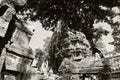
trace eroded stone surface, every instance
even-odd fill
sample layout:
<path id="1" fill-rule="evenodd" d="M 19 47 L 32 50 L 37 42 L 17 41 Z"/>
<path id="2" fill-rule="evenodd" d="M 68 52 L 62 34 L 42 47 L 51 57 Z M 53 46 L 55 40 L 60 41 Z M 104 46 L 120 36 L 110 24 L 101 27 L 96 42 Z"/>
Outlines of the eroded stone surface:
<path id="1" fill-rule="evenodd" d="M 12 75 L 4 75 L 4 80 L 16 80 L 16 77 Z"/>
<path id="2" fill-rule="evenodd" d="M 8 8 L 2 16 L 0 16 L 0 35 L 1 37 L 5 37 L 6 32 L 8 28 L 8 27 L 13 15 L 16 13 L 14 8 L 12 7 L 8 7 Z"/>
<path id="3" fill-rule="evenodd" d="M 27 69 L 25 68 L 29 65 L 30 67 L 30 65 L 32 61 L 32 60 L 26 58 L 26 59 L 22 57 L 18 56 L 15 55 L 9 52 L 7 52 L 6 60 L 5 61 L 5 65 L 7 70 L 11 70 L 21 72 L 25 72 L 23 71 Z"/>
<path id="4" fill-rule="evenodd" d="M 65 52 L 61 54 L 65 55 L 64 54 L 68 55 L 66 54 L 70 55 L 69 58 L 65 56 L 68 60 L 69 62 L 69 64 L 68 65 L 66 64 L 61 64 L 62 67 L 63 65 L 65 69 L 65 66 L 68 66 L 70 67 L 70 65 L 74 66 L 70 69 L 72 70 L 74 68 L 81 68 L 76 66 L 79 66 L 83 64 L 79 63 L 84 59 L 89 58 L 92 54 L 91 50 L 90 49 L 90 45 L 85 36 L 82 32 L 75 31 L 69 30 L 67 33 L 68 37 L 62 40 L 65 41 L 60 45 L 64 46 L 62 47 L 64 51 Z M 65 60 L 62 61 L 66 63 L 68 62 Z"/>
<path id="5" fill-rule="evenodd" d="M 72 79 L 71 75 L 75 72 L 73 72 L 75 69 L 78 70 L 77 74 L 79 74 L 79 70 L 83 68 L 80 67 L 83 67 L 82 62 L 84 63 L 88 63 L 84 61 L 86 60 L 84 59 L 90 58 L 92 55 L 92 51 L 90 49 L 91 47 L 89 42 L 86 38 L 86 37 L 81 31 L 77 31 L 72 29 L 66 28 L 64 27 L 66 26 L 62 26 L 61 27 L 61 28 L 58 28 L 57 27 L 57 31 L 53 34 L 50 45 L 49 46 L 49 50 L 47 51 L 50 51 L 51 62 L 55 64 L 54 66 L 53 64 L 53 70 L 58 68 L 58 73 L 62 76 L 60 80 L 79 80 L 79 77 Z M 86 67 L 90 66 L 90 65 L 89 63 Z M 65 29 L 62 29 L 62 28 L 63 27 Z M 91 62 L 93 61 L 88 61 Z"/>
<path id="6" fill-rule="evenodd" d="M 2 51 L 0 59 L 0 73 L 1 73 L 3 66 L 6 56 L 6 51 L 5 47 Z"/>
<path id="7" fill-rule="evenodd" d="M 2 10 L 2 7 L 1 6 L 5 6 L 3 8 L 6 7 L 6 10 L 3 10 L 4 11 L 6 12 L 1 13 L 0 18 L 0 37 L 7 39 L 8 39 L 8 40 L 2 42 L 6 43 L 6 46 L 4 43 L 3 46 L 5 45 L 5 49 L 8 49 L 4 52 L 8 54 L 3 55 L 5 56 L 0 56 L 0 62 L 1 60 L 0 69 L 0 74 L 2 69 L 3 71 L 2 75 L 3 73 L 4 75 L 4 80 L 27 80 L 28 76 L 30 75 L 29 70 L 31 68 L 29 68 L 32 62 L 33 57 L 32 50 L 29 46 L 29 42 L 31 38 L 32 35 L 30 31 L 29 30 L 25 30 L 24 25 L 25 24 L 19 23 L 21 24 L 20 26 L 22 27 L 20 27 L 14 23 L 16 22 L 14 21 L 19 21 L 19 19 L 15 19 L 18 17 L 15 17 L 16 13 L 16 12 L 15 8 L 16 9 L 15 5 L 19 6 L 23 6 L 26 2 L 26 0 L 4 0 L 0 1 L 0 6 L 1 10 Z M 3 70 L 3 64 L 5 64 L 4 67 L 5 67 Z M 14 30 L 15 28 L 15 32 Z M 9 40 L 8 38 L 9 36 Z M 8 29 L 10 30 L 7 30 Z M 21 74 L 18 74 L 19 73 Z"/>

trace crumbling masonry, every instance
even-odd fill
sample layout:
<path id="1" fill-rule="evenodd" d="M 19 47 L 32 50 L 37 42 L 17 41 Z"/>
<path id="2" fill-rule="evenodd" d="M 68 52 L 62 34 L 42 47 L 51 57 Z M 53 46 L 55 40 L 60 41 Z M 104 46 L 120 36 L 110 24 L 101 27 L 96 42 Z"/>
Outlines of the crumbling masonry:
<path id="1" fill-rule="evenodd" d="M 15 14 L 16 14 L 16 12 L 14 4 L 18 6 L 20 6 L 24 5 L 25 1 L 21 0 L 2 0 L 0 3 L 0 80 L 26 80 L 26 76 L 27 77 L 29 76 L 28 72 L 29 67 L 31 64 L 33 59 L 33 55 L 32 50 L 29 46 L 29 42 L 33 33 L 33 32 L 26 28 L 22 21 L 18 19 L 17 18 Z"/>

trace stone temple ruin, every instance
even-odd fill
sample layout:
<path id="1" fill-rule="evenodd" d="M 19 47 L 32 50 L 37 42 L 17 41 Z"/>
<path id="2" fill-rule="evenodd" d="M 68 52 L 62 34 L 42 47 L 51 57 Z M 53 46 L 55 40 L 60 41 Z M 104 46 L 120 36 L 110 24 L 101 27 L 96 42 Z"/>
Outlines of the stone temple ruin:
<path id="1" fill-rule="evenodd" d="M 59 23 L 58 21 L 58 25 L 55 32 L 54 32 L 50 43 L 48 47 L 48 51 L 50 58 L 49 62 L 48 60 L 49 66 L 53 71 L 54 74 L 59 74 L 57 75 L 61 76 L 59 80 L 86 80 L 90 78 L 92 76 L 94 76 L 96 79 L 96 75 L 98 77 L 99 70 L 103 67 L 103 62 L 102 64 L 101 58 L 99 58 L 95 60 L 95 58 L 92 53 L 90 44 L 88 40 L 87 40 L 85 35 L 81 31 L 77 31 L 72 29 L 70 29 L 60 21 Z M 87 79 L 85 79 L 86 77 Z"/>
<path id="2" fill-rule="evenodd" d="M 33 54 L 32 50 L 29 46 L 29 44 L 31 37 L 33 34 L 34 33 L 27 28 L 26 28 L 24 23 L 19 19 L 15 16 L 16 12 L 14 5 L 12 3 L 13 1 L 16 5 L 21 6 L 24 4 L 24 1 L 20 0 L 2 0 L 0 3 L 0 54 L 0 80 L 26 80 L 26 77 L 30 76 L 28 74 L 29 66 L 30 66 L 32 62 L 34 57 Z"/>
<path id="3" fill-rule="evenodd" d="M 103 58 L 102 59 L 101 54 L 98 54 L 98 56 L 92 54 L 92 53 L 89 41 L 87 40 L 85 35 L 81 31 L 77 31 L 72 29 L 70 29 L 65 25 L 61 23 L 63 22 L 58 22 L 58 25 L 51 39 L 51 41 L 47 49 L 50 57 L 48 62 L 49 66 L 49 68 L 53 70 L 53 73 L 58 75 L 59 77 L 59 79 L 57 80 L 119 80 L 120 78 L 120 74 L 119 70 L 120 70 L 118 67 L 120 66 L 119 63 L 120 59 L 120 55 L 116 56 L 107 57 Z M 103 56 L 105 52 L 107 54 L 104 50 L 104 48 L 100 45 L 103 45 L 99 42 L 97 42 L 97 47 L 103 54 Z"/>
<path id="4" fill-rule="evenodd" d="M 86 38 L 86 37 L 82 32 L 70 29 L 65 25 L 61 26 L 61 22 L 58 23 L 58 26 L 51 39 L 51 41 L 47 48 L 49 55 L 48 63 L 47 64 L 49 72 L 51 71 L 52 76 L 48 74 L 47 77 L 42 75 L 42 77 L 40 71 L 36 72 L 36 68 L 31 68 L 31 65 L 33 61 L 34 57 L 32 50 L 29 46 L 29 44 L 32 34 L 33 36 L 33 31 L 29 30 L 26 26 L 24 22 L 16 17 L 16 10 L 14 5 L 21 6 L 25 5 L 25 0 L 4 0 L 0 1 L 0 80 L 48 80 L 54 80 L 56 79 L 51 79 L 48 77 L 55 77 L 60 78 L 56 80 L 83 80 L 88 79 L 92 76 L 96 77 L 97 75 L 98 77 L 98 72 L 102 67 L 103 69 L 103 64 L 101 60 L 96 60 L 92 57 L 92 53 L 90 49 L 90 44 Z M 107 58 L 110 59 L 111 69 L 115 70 L 111 73 L 115 75 L 111 76 L 116 79 L 116 72 L 117 73 L 117 77 L 119 77 L 120 73 L 119 73 L 114 71 L 117 71 L 119 67 L 116 70 L 116 66 L 119 66 L 120 56 L 116 56 L 118 57 L 111 58 Z M 109 79 L 104 79 L 107 80 L 111 80 Z M 33 74 L 30 73 L 33 72 Z M 115 62 L 117 61 L 118 63 Z M 57 75 L 52 75 L 55 74 Z"/>
<path id="5" fill-rule="evenodd" d="M 59 73 L 64 75 L 65 74 L 69 74 L 70 77 L 70 74 L 75 73 L 75 69 L 80 69 L 80 62 L 86 58 L 88 58 L 92 56 L 92 53 L 90 49 L 90 44 L 87 40 L 85 35 L 81 32 L 70 29 L 64 25 L 62 26 L 58 26 L 58 27 L 54 33 L 51 39 L 51 41 L 48 48 L 49 50 L 48 49 L 51 58 L 50 60 L 52 61 L 49 61 L 54 63 L 55 64 L 49 63 L 49 64 L 53 70 L 54 73 Z M 63 80 L 64 80 L 64 78 L 60 79 Z M 60 25 L 62 24 L 57 23 Z M 71 79 L 66 79 L 69 80 Z M 75 80 L 77 80 L 76 78 Z"/>

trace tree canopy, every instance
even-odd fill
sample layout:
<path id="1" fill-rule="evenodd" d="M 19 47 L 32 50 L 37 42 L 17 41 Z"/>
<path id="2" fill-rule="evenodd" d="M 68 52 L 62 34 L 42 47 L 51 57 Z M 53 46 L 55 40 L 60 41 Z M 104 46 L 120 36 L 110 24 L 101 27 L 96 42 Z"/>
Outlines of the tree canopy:
<path id="1" fill-rule="evenodd" d="M 114 39 L 114 41 L 110 43 L 113 45 L 114 45 L 115 49 L 116 52 L 120 52 L 120 23 L 119 19 L 114 23 L 112 25 L 113 32 L 112 30 L 112 35 Z M 120 18 L 120 15 L 117 14 L 114 18 L 116 17 Z"/>
<path id="2" fill-rule="evenodd" d="M 32 20 L 40 20 L 43 25 L 44 28 L 56 27 L 55 26 L 58 21 L 58 20 L 62 19 L 69 27 L 77 30 L 82 29 L 83 32 L 85 32 L 87 31 L 89 35 L 89 31 L 86 30 L 91 30 L 93 27 L 93 23 L 99 21 L 107 20 L 107 17 L 111 15 L 110 12 L 110 8 L 115 7 L 113 6 L 118 6 L 120 4 L 119 0 L 106 0 L 108 1 L 102 0 L 59 0 L 61 1 L 55 0 L 28 0 L 26 5 L 25 6 L 22 10 L 25 11 L 27 11 L 27 18 L 30 18 Z M 106 8 L 108 9 L 104 9 L 104 7 Z"/>
<path id="3" fill-rule="evenodd" d="M 35 20 L 39 20 L 42 24 L 42 26 L 46 29 L 54 29 L 56 26 L 58 21 L 61 20 L 70 28 L 77 30 L 81 30 L 86 36 L 89 41 L 92 42 L 91 40 L 94 38 L 97 39 L 102 35 L 100 34 L 105 34 L 106 36 L 107 32 L 105 31 L 99 31 L 99 29 L 97 30 L 94 29 L 93 24 L 98 22 L 100 21 L 109 22 L 110 24 L 110 18 L 112 17 L 113 13 L 111 11 L 112 7 L 119 6 L 120 4 L 120 0 L 27 0 L 27 4 L 24 6 L 22 10 L 21 10 L 23 14 L 27 15 L 28 16 L 24 19 L 29 19 L 35 21 Z M 94 32 L 97 32 L 97 34 L 94 34 Z M 99 32 L 99 36 L 98 34 Z"/>

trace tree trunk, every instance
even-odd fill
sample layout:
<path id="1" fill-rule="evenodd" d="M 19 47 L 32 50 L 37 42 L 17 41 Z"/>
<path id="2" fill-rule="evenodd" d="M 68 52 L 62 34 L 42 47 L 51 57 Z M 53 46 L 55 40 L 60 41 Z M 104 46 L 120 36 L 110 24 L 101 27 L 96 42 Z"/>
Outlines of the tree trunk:
<path id="1" fill-rule="evenodd" d="M 111 74 L 112 76 L 111 71 L 111 70 L 109 62 L 109 59 L 106 59 L 104 55 L 102 55 L 104 54 L 100 52 L 99 54 L 101 58 L 103 64 L 103 68 L 99 71 L 99 80 L 111 80 Z"/>

